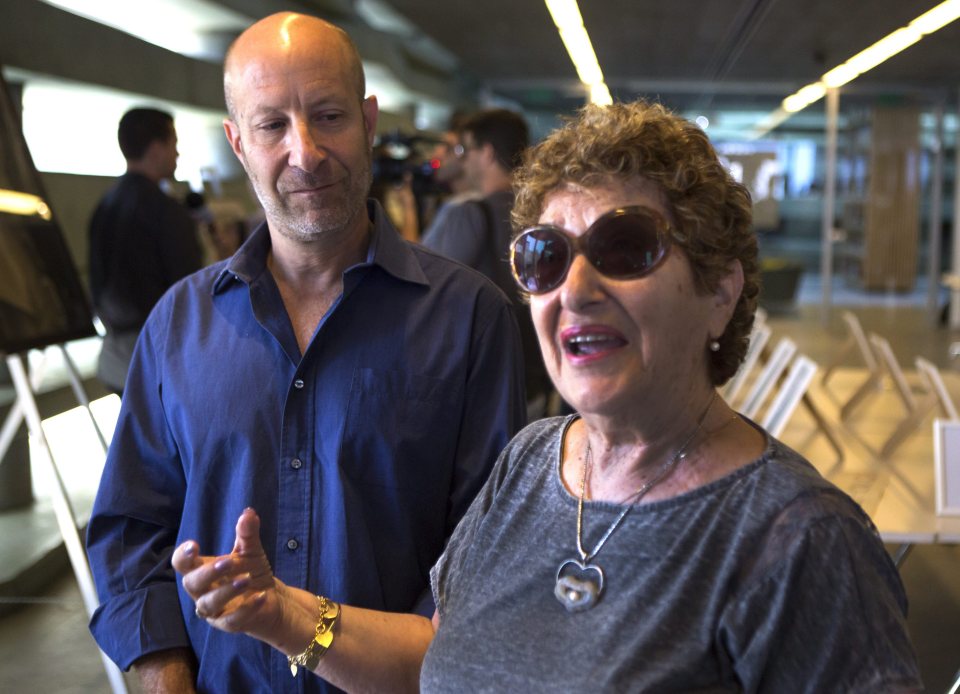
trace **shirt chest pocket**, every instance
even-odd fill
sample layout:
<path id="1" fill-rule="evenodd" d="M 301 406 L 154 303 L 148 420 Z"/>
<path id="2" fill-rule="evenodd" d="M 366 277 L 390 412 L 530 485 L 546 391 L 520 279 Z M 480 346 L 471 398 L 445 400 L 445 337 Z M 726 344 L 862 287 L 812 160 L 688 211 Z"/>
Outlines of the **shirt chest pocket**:
<path id="1" fill-rule="evenodd" d="M 425 483 L 432 486 L 452 473 L 463 403 L 461 386 L 451 379 L 442 379 L 399 371 L 357 367 L 353 376 L 340 458 L 344 473 L 354 481 L 394 488 L 423 487 Z"/>

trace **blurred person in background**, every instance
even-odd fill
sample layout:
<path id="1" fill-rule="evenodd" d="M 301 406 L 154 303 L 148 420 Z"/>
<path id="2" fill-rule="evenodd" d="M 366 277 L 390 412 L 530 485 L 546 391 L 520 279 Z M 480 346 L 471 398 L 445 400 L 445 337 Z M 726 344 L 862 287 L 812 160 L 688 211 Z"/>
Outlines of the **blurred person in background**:
<path id="1" fill-rule="evenodd" d="M 462 170 L 463 185 L 480 196 L 446 204 L 422 242 L 425 246 L 476 269 L 494 281 L 511 299 L 521 332 L 524 354 L 525 382 L 528 405 L 528 417 L 532 419 L 544 415 L 552 389 L 540 351 L 528 305 L 511 276 L 508 263 L 509 245 L 512 234 L 510 215 L 514 200 L 511 184 L 512 173 L 519 164 L 529 139 L 527 124 L 520 114 L 504 109 L 488 109 L 474 114 L 463 123 L 460 131 L 461 155 L 457 161 Z"/>
<path id="2" fill-rule="evenodd" d="M 434 229 L 443 227 L 442 216 L 448 208 L 464 201 L 481 197 L 478 189 L 467 180 L 463 165 L 464 149 L 461 137 L 463 124 L 470 115 L 461 111 L 456 111 L 451 115 L 448 129 L 442 133 L 431 154 L 431 161 L 434 167 L 434 179 L 436 186 L 444 193 L 438 197 L 435 208 L 431 210 L 428 218 L 430 223 L 424 231 L 424 237 L 431 235 Z"/>
<path id="3" fill-rule="evenodd" d="M 152 308 L 171 285 L 202 267 L 202 253 L 193 219 L 185 207 L 162 190 L 160 183 L 173 178 L 177 164 L 177 135 L 172 114 L 152 108 L 135 108 L 123 115 L 118 128 L 119 145 L 126 162 L 126 172 L 107 193 L 96 208 L 89 225 L 89 252 L 90 286 L 94 309 L 106 329 L 98 364 L 98 378 L 111 390 L 122 394 L 137 338 Z"/>

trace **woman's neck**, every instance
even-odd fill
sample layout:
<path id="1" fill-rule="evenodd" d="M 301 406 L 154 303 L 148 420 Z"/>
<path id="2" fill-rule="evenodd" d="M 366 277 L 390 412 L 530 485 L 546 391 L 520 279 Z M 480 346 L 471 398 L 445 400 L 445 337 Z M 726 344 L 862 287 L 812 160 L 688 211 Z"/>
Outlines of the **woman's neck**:
<path id="1" fill-rule="evenodd" d="M 647 500 L 666 498 L 695 487 L 704 480 L 714 478 L 716 470 L 724 465 L 717 465 L 717 457 L 710 454 L 735 422 L 735 414 L 712 388 L 700 399 L 692 400 L 682 416 L 651 418 L 644 427 L 623 425 L 613 426 L 609 418 L 585 415 L 571 427 L 568 444 L 564 451 L 563 481 L 574 496 L 579 493 L 581 479 L 585 471 L 587 475 L 586 496 L 591 499 L 627 503 L 652 480 L 657 480 L 645 494 Z"/>

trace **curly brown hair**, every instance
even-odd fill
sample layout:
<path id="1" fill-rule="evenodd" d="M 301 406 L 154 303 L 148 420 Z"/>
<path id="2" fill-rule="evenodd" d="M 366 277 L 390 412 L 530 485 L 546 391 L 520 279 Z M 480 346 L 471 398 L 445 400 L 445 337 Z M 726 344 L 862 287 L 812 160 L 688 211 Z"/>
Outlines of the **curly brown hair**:
<path id="1" fill-rule="evenodd" d="M 720 340 L 720 350 L 708 353 L 710 378 L 714 386 L 723 384 L 736 372 L 746 353 L 760 289 L 757 240 L 752 228 L 752 206 L 748 190 L 730 177 L 702 129 L 655 103 L 641 101 L 603 106 L 587 105 L 572 119 L 526 153 L 523 166 L 514 173 L 516 199 L 513 211 L 513 224 L 518 230 L 538 224 L 547 195 L 569 182 L 588 188 L 600 185 L 610 176 L 630 180 L 641 178 L 655 183 L 664 196 L 675 223 L 673 237 L 691 263 L 698 291 L 713 292 L 732 261 L 738 260 L 743 268 L 744 285 L 733 314 Z"/>

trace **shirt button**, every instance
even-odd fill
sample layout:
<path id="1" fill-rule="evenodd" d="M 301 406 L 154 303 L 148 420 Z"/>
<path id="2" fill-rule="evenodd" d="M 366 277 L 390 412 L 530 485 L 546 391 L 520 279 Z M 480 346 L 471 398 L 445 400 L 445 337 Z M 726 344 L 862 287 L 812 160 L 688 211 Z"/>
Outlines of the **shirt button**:
<path id="1" fill-rule="evenodd" d="M 302 467 L 302 461 L 298 458 L 294 458 L 291 462 L 290 464 L 293 469 L 298 470 Z"/>
<path id="2" fill-rule="evenodd" d="M 296 550 L 298 548 L 299 544 L 296 540 L 291 538 L 287 541 L 287 545 L 288 549 L 292 550 Z"/>
<path id="3" fill-rule="evenodd" d="M 296 389 L 302 389 L 304 386 L 304 381 L 301 379 L 296 379 L 293 384 Z"/>

